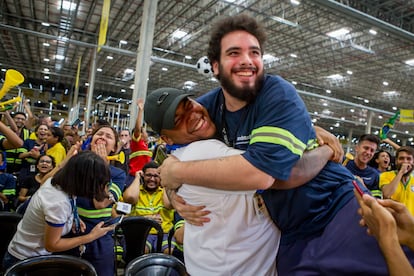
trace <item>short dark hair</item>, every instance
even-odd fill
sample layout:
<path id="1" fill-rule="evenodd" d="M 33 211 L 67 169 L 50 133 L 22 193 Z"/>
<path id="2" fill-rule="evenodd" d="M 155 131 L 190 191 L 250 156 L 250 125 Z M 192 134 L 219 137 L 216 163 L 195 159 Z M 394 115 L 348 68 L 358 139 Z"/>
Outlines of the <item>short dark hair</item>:
<path id="1" fill-rule="evenodd" d="M 52 185 L 58 186 L 66 193 L 70 196 L 78 196 L 91 199 L 95 198 L 96 200 L 101 201 L 108 196 L 105 190 L 105 186 L 110 182 L 110 173 L 109 166 L 102 157 L 91 151 L 82 151 L 71 158 L 65 166 L 59 171 L 55 175 L 52 179 Z"/>
<path id="2" fill-rule="evenodd" d="M 14 112 L 12 115 L 13 118 L 17 115 L 19 114 L 22 115 L 27 119 L 26 113 L 22 112 Z"/>
<path id="3" fill-rule="evenodd" d="M 97 119 L 95 123 L 97 126 L 110 126 L 110 124 L 107 120 L 103 119 Z"/>
<path id="4" fill-rule="evenodd" d="M 246 14 L 239 14 L 239 15 L 222 18 L 215 23 L 212 28 L 211 33 L 207 54 L 208 57 L 211 63 L 215 61 L 220 61 L 221 47 L 221 41 L 224 36 L 231 32 L 241 30 L 245 31 L 256 37 L 259 43 L 261 50 L 262 56 L 264 52 L 264 44 L 266 40 L 266 35 L 264 27 L 256 21 L 256 19 Z"/>
<path id="5" fill-rule="evenodd" d="M 407 146 L 403 146 L 399 148 L 398 148 L 396 152 L 396 157 L 397 159 L 400 152 L 405 152 L 414 157 L 414 149 L 411 147 Z"/>
<path id="6" fill-rule="evenodd" d="M 58 127 L 50 127 L 49 130 L 52 134 L 53 136 L 58 138 L 58 142 L 61 142 L 64 136 L 64 133 L 62 129 Z"/>
<path id="7" fill-rule="evenodd" d="M 154 168 L 155 168 L 155 169 L 159 167 L 159 166 L 156 162 L 152 161 L 150 161 L 144 165 L 142 169 L 143 172 L 145 173 L 147 169 Z"/>
<path id="8" fill-rule="evenodd" d="M 371 134 L 364 134 L 359 137 L 358 144 L 359 144 L 364 141 L 367 141 L 375 143 L 377 146 L 378 147 L 379 147 L 380 141 L 379 137 L 377 135 Z"/>

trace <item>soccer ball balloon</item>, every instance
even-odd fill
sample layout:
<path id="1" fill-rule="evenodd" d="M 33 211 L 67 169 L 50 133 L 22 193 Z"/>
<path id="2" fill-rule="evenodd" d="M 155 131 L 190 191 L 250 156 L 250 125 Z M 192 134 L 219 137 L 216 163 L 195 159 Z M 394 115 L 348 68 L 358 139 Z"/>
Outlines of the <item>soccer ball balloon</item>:
<path id="1" fill-rule="evenodd" d="M 196 65 L 198 73 L 209 77 L 212 76 L 212 71 L 211 67 L 210 62 L 207 56 L 203 56 L 198 60 Z"/>

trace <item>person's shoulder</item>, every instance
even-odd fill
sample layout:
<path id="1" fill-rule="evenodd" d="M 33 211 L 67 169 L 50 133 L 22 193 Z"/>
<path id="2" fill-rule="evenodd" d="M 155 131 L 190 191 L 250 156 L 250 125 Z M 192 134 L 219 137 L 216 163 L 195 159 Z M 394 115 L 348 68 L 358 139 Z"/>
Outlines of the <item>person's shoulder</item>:
<path id="1" fill-rule="evenodd" d="M 219 97 L 221 89 L 220 87 L 217 87 L 204 94 L 197 98 L 196 97 L 196 101 L 200 103 L 201 105 L 205 106 L 213 101 L 211 100 L 213 99 L 217 99 L 215 98 Z"/>

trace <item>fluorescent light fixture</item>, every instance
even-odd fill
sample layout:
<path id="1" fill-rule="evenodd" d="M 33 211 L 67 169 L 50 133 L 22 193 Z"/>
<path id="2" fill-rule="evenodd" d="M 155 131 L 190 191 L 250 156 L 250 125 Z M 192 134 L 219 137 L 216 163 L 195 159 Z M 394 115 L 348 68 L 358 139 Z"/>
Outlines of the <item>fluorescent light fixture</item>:
<path id="1" fill-rule="evenodd" d="M 47 62 L 51 61 L 47 58 L 42 59 L 46 62 Z"/>
<path id="2" fill-rule="evenodd" d="M 44 79 L 49 79 L 49 77 L 50 76 L 46 75 L 45 74 Z"/>
<path id="3" fill-rule="evenodd" d="M 270 54 L 264 54 L 263 57 L 263 63 L 266 64 L 275 62 L 279 61 L 279 58 L 276 57 Z"/>
<path id="4" fill-rule="evenodd" d="M 290 0 L 291 4 L 295 6 L 299 5 L 301 3 L 297 0 Z"/>
<path id="5" fill-rule="evenodd" d="M 387 81 L 383 81 L 383 85 L 386 86 L 390 85 L 389 84 Z"/>
<path id="6" fill-rule="evenodd" d="M 102 72 L 103 71 L 102 68 L 97 68 L 97 72 Z"/>
<path id="7" fill-rule="evenodd" d="M 395 107 L 392 107 L 393 110 L 397 110 L 398 108 L 394 106 Z"/>
<path id="8" fill-rule="evenodd" d="M 109 60 L 113 60 L 113 58 L 114 57 L 110 56 L 105 57 Z"/>
<path id="9" fill-rule="evenodd" d="M 128 43 L 128 42 L 124 40 L 120 40 L 120 42 L 119 43 L 123 45 L 129 44 Z"/>
<path id="10" fill-rule="evenodd" d="M 162 67 L 162 71 L 168 71 L 168 68 L 164 67 Z"/>
<path id="11" fill-rule="evenodd" d="M 42 22 L 41 24 L 42 26 L 46 26 L 46 27 L 50 26 L 50 24 L 46 22 Z"/>
<path id="12" fill-rule="evenodd" d="M 89 84 L 88 81 L 87 83 L 86 81 L 85 86 L 87 86 L 88 88 Z"/>
<path id="13" fill-rule="evenodd" d="M 410 60 L 406 60 L 405 63 L 410 66 L 414 66 L 414 59 L 408 59 Z"/>
<path id="14" fill-rule="evenodd" d="M 49 72 L 51 70 L 47 68 L 44 68 L 43 71 L 45 72 Z"/>
<path id="15" fill-rule="evenodd" d="M 356 111 L 354 109 L 350 109 L 350 112 L 353 113 Z"/>
<path id="16" fill-rule="evenodd" d="M 119 90 L 123 93 L 125 93 L 127 91 L 124 89 Z"/>
<path id="17" fill-rule="evenodd" d="M 370 29 L 369 32 L 370 34 L 375 35 L 377 34 L 377 31 L 373 29 Z"/>
<path id="18" fill-rule="evenodd" d="M 352 75 L 354 73 L 352 71 L 348 70 L 347 69 L 347 74 Z"/>
<path id="19" fill-rule="evenodd" d="M 133 85 L 135 84 L 131 84 L 129 88 L 133 90 L 135 86 Z"/>
<path id="20" fill-rule="evenodd" d="M 299 57 L 295 54 L 294 53 L 290 54 L 290 57 L 296 58 Z"/>
<path id="21" fill-rule="evenodd" d="M 292 81 L 293 86 L 294 85 L 297 85 L 297 82 L 296 81 Z"/>
<path id="22" fill-rule="evenodd" d="M 345 117 L 341 117 L 341 120 L 345 120 Z"/>
<path id="23" fill-rule="evenodd" d="M 398 136 L 395 134 L 394 134 L 390 137 L 395 138 Z"/>
<path id="24" fill-rule="evenodd" d="M 365 104 L 366 103 L 367 103 L 371 102 L 367 99 L 364 99 Z"/>
<path id="25" fill-rule="evenodd" d="M 74 3 L 71 2 L 73 1 L 64 1 L 66 0 L 62 1 L 62 9 L 69 10 L 75 10 L 76 8 L 76 4 Z"/>
<path id="26" fill-rule="evenodd" d="M 326 92 L 326 93 L 331 94 L 331 90 L 327 89 Z"/>
<path id="27" fill-rule="evenodd" d="M 129 68 L 128 68 L 124 70 L 124 74 L 130 74 L 134 73 L 134 70 Z"/>
<path id="28" fill-rule="evenodd" d="M 341 80 L 345 78 L 340 74 L 333 74 L 326 77 L 329 79 L 334 80 Z"/>
<path id="29" fill-rule="evenodd" d="M 177 30 L 173 32 L 172 37 L 175 39 L 180 39 L 186 36 L 188 33 L 184 31 L 178 30 Z"/>
<path id="30" fill-rule="evenodd" d="M 44 41 L 43 46 L 48 47 L 50 46 L 50 44 L 46 42 L 45 43 Z"/>
<path id="31" fill-rule="evenodd" d="M 394 91 L 387 91 L 383 92 L 383 96 L 392 97 L 401 95 L 400 94 L 400 92 L 396 91 L 392 90 Z"/>
<path id="32" fill-rule="evenodd" d="M 294 27 L 298 27 L 298 23 L 293 22 L 277 16 L 269 16 L 269 18 L 280 23 Z"/>
<path id="33" fill-rule="evenodd" d="M 68 93 L 68 89 L 65 89 L 64 94 L 67 95 Z M 63 107 L 66 107 L 65 103 L 64 105 L 63 103 Z"/>
<path id="34" fill-rule="evenodd" d="M 55 59 L 58 60 L 63 60 L 66 58 L 62 55 L 55 55 Z"/>
<path id="35" fill-rule="evenodd" d="M 375 54 L 375 51 L 372 50 L 362 45 L 356 44 L 351 41 L 350 46 L 355 49 L 359 50 L 363 52 L 371 54 Z"/>
<path id="36" fill-rule="evenodd" d="M 185 59 L 190 59 L 191 61 L 192 57 L 193 56 L 186 55 L 185 54 Z"/>
<path id="37" fill-rule="evenodd" d="M 2 72 L 6 72 L 8 70 L 3 68 L 1 70 Z"/>
<path id="38" fill-rule="evenodd" d="M 350 29 L 345 27 L 338 29 L 337 30 L 326 33 L 329 37 L 335 38 L 339 40 L 344 40 L 346 39 L 346 35 L 350 32 Z"/>

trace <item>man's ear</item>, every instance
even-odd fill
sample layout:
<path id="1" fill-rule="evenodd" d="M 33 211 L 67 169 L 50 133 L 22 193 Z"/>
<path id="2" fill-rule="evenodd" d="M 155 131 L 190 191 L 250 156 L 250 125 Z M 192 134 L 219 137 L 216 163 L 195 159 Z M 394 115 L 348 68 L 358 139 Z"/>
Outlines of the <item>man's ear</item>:
<path id="1" fill-rule="evenodd" d="M 172 140 L 166 136 L 164 135 L 162 135 L 160 136 L 163 141 L 169 145 L 170 145 L 174 144 Z"/>

